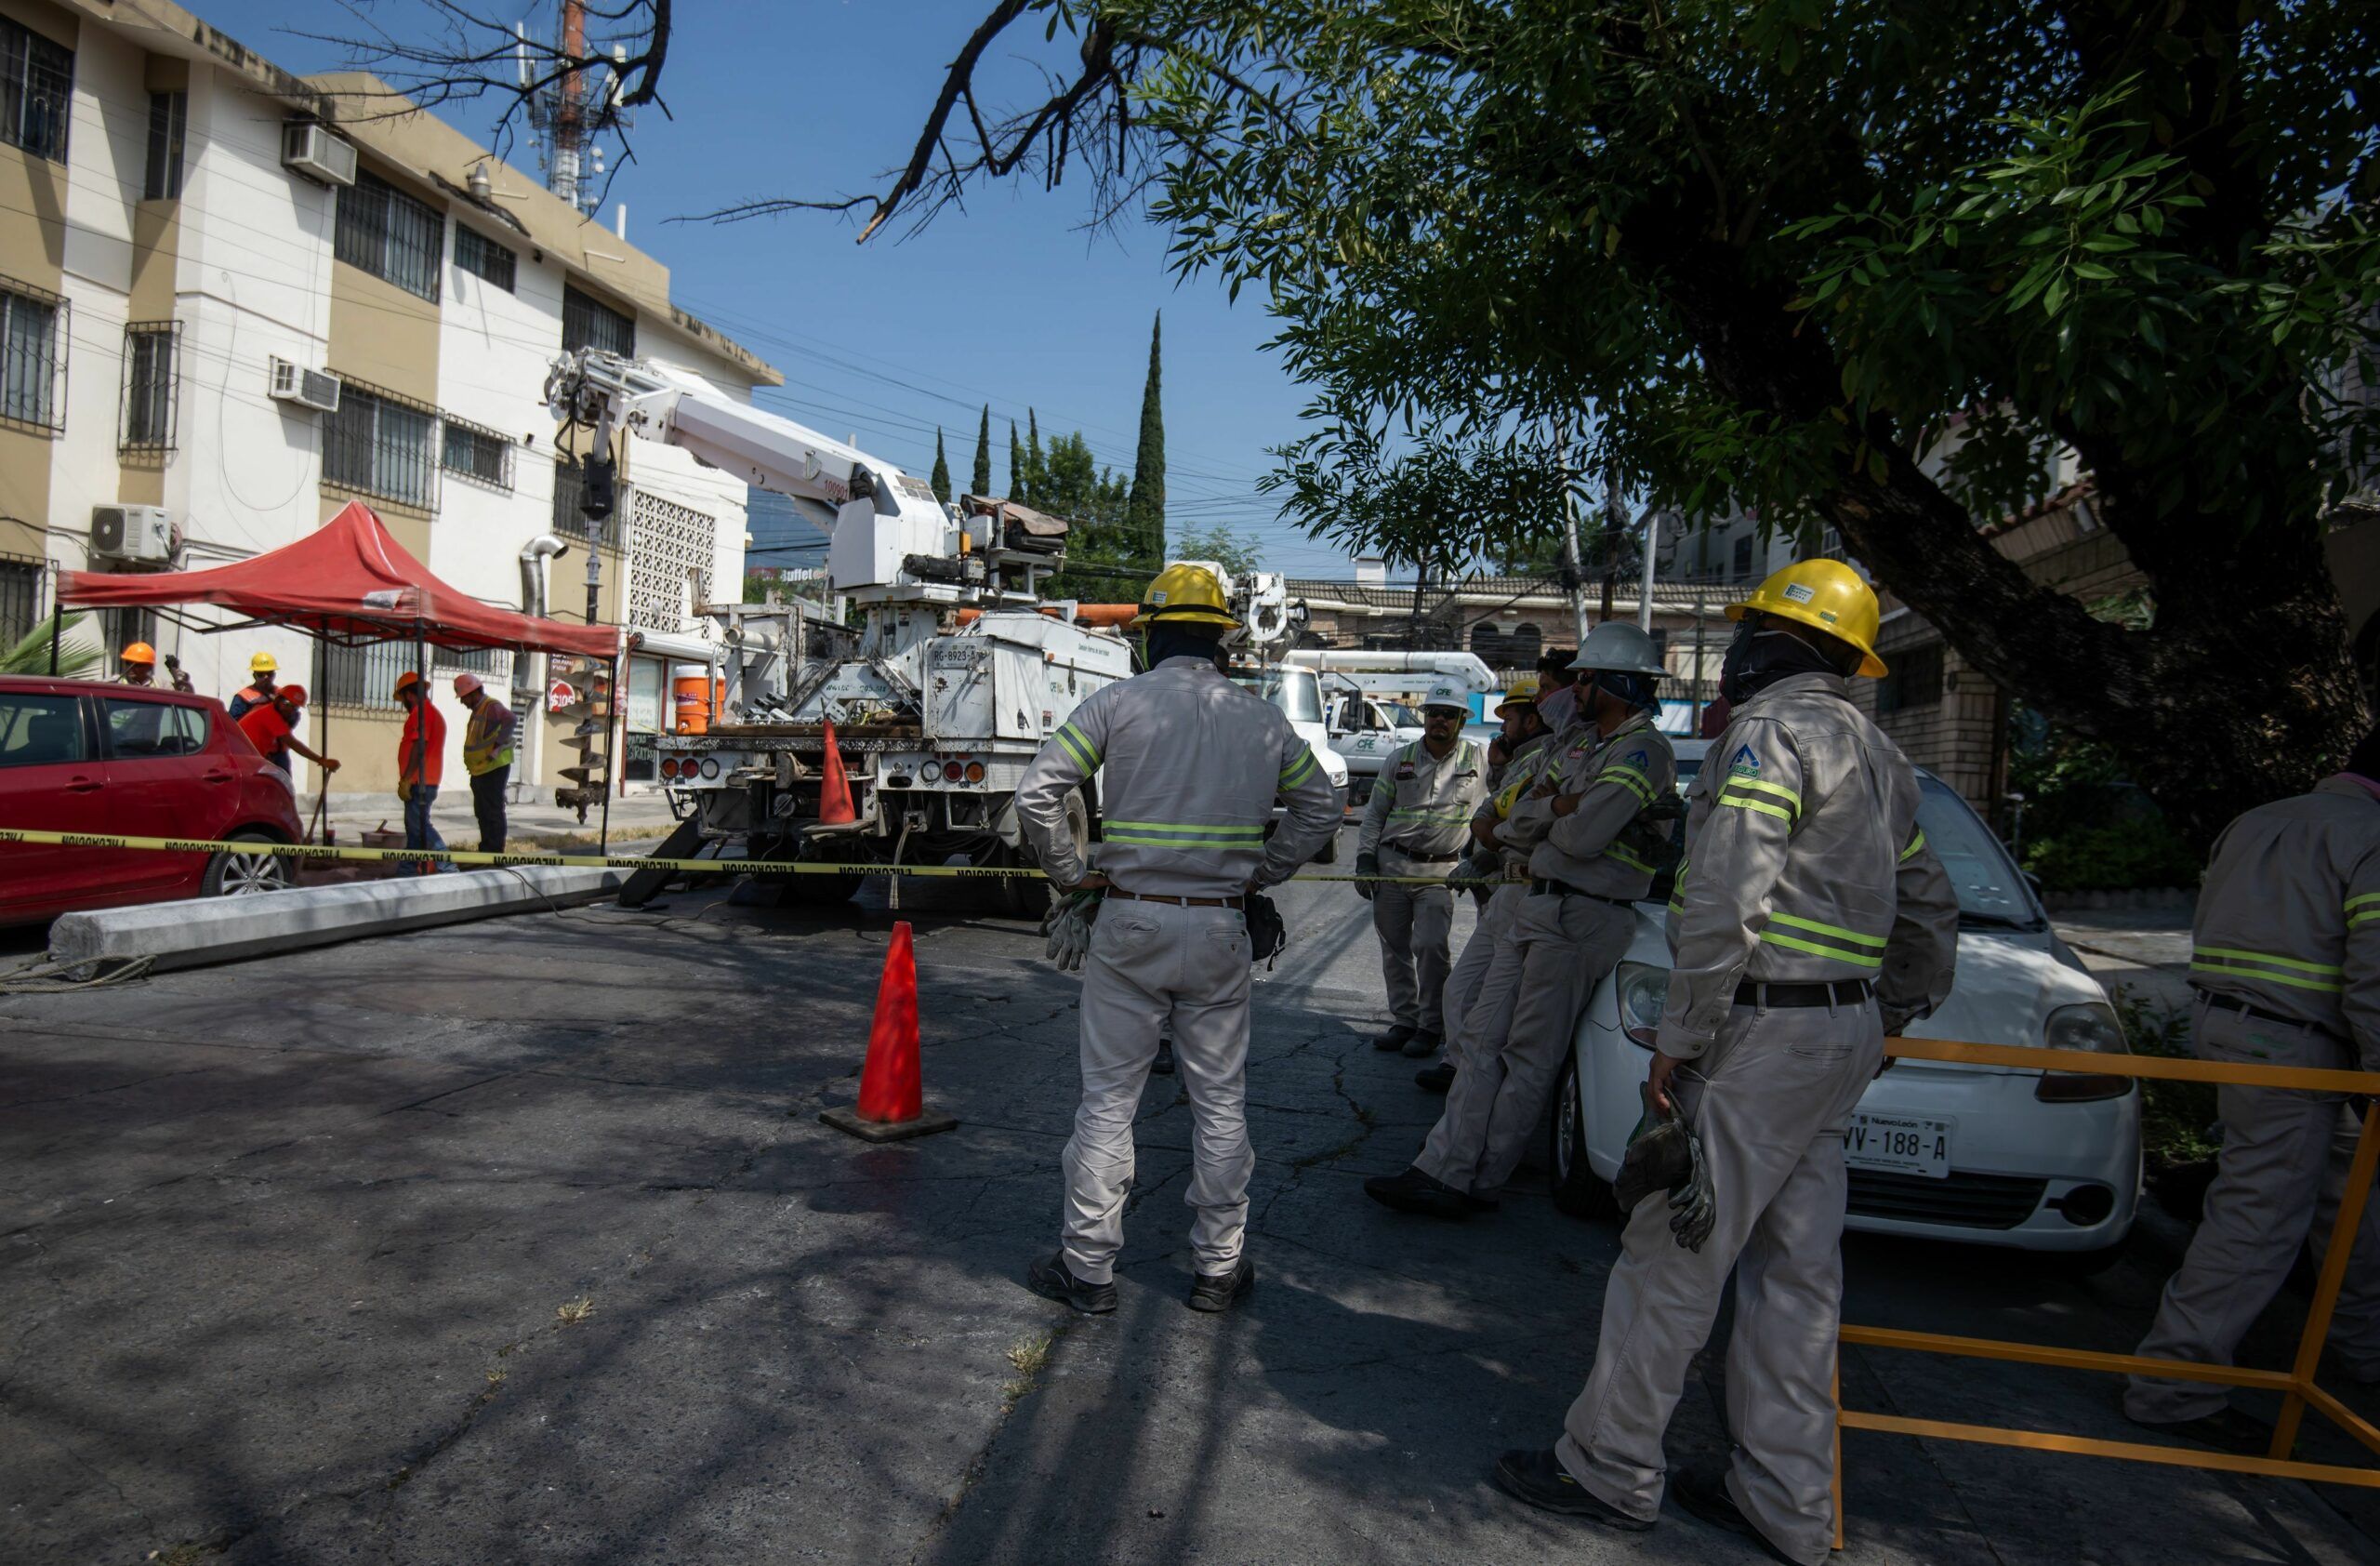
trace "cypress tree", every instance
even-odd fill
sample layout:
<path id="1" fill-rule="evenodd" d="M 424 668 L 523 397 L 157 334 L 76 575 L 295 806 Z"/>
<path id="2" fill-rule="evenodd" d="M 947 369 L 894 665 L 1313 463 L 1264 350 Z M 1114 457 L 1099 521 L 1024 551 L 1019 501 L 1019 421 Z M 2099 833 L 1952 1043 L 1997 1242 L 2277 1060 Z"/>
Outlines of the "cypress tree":
<path id="1" fill-rule="evenodd" d="M 1009 468 L 1010 475 L 1006 498 L 1029 504 L 1025 492 L 1025 470 L 1024 453 L 1012 418 L 1010 422 L 1009 440 L 1010 456 Z"/>
<path id="2" fill-rule="evenodd" d="M 931 485 L 937 499 L 946 505 L 951 499 L 951 478 L 945 449 L 944 435 L 941 428 L 937 426 L 936 455 L 931 476 Z"/>
<path id="3" fill-rule="evenodd" d="M 992 474 L 989 441 L 989 420 L 988 405 L 985 405 L 982 412 L 972 475 L 971 492 L 978 496 L 989 497 L 991 491 Z"/>
<path id="4" fill-rule="evenodd" d="M 1165 519 L 1166 498 L 1164 435 L 1161 408 L 1161 312 L 1153 325 L 1139 434 L 1139 442 L 1126 519 L 1127 529 L 1133 549 L 1153 564 L 1165 559 Z"/>
<path id="5" fill-rule="evenodd" d="M 1047 465 L 1043 448 L 1038 430 L 1038 412 L 1028 406 L 1027 467 L 1025 472 L 1027 504 L 1040 510 L 1046 510 Z"/>

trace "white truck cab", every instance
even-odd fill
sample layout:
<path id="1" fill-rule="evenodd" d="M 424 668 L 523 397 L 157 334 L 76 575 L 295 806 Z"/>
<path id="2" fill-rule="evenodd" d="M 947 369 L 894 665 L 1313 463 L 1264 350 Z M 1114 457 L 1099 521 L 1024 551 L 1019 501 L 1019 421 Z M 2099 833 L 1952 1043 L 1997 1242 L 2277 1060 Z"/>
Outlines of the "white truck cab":
<path id="1" fill-rule="evenodd" d="M 1331 748 L 1319 680 L 1313 670 L 1291 666 L 1234 666 L 1228 673 L 1235 683 L 1271 702 L 1288 717 L 1294 731 L 1306 741 L 1329 782 L 1339 791 L 1343 805 L 1349 780 L 1349 763 Z M 1315 856 L 1317 862 L 1329 863 L 1336 859 L 1337 843 L 1335 834 Z M 1277 803 L 1275 810 L 1276 823 L 1283 812 Z"/>

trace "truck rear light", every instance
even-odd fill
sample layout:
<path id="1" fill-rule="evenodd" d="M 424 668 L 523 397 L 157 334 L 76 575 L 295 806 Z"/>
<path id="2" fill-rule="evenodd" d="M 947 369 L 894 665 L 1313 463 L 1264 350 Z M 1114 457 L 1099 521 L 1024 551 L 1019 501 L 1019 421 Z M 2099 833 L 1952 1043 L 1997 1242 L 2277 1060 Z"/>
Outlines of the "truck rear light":
<path id="1" fill-rule="evenodd" d="M 660 776 L 665 779 L 674 779 L 678 775 L 678 763 L 676 758 L 664 758 L 659 764 Z"/>
<path id="2" fill-rule="evenodd" d="M 721 774 L 720 762 L 714 757 L 707 757 L 703 759 L 700 764 L 701 776 L 706 779 L 716 779 Z"/>
<path id="3" fill-rule="evenodd" d="M 960 763 L 953 761 L 945 763 L 943 767 L 943 776 L 946 781 L 955 782 L 960 781 L 965 772 Z"/>
<path id="4" fill-rule="evenodd" d="M 972 783 L 981 783 L 985 776 L 985 770 L 982 763 L 970 762 L 965 767 L 964 776 L 966 781 Z"/>

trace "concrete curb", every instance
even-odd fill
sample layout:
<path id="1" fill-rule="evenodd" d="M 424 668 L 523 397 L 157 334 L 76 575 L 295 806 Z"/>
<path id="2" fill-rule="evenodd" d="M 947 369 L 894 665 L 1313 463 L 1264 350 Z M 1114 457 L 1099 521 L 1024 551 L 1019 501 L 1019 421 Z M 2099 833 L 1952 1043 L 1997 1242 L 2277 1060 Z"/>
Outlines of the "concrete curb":
<path id="1" fill-rule="evenodd" d="M 192 967 L 459 922 L 592 901 L 615 894 L 626 872 L 600 868 L 530 866 L 306 888 L 246 897 L 186 900 L 62 915 L 51 925 L 48 952 L 52 961 L 70 964 L 148 958 L 154 969 Z"/>

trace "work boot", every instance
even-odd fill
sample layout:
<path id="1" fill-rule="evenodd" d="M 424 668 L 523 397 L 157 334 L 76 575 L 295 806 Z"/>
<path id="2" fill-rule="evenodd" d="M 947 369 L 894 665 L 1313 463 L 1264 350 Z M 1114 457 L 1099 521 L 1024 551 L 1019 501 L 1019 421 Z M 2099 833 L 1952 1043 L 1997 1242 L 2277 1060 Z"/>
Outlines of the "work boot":
<path id="1" fill-rule="evenodd" d="M 1418 1031 L 1402 1044 L 1402 1054 L 1408 1058 L 1425 1059 L 1440 1052 L 1444 1043 L 1443 1036 L 1434 1032 Z"/>
<path id="2" fill-rule="evenodd" d="M 1117 1307 L 1117 1294 L 1113 1283 L 1092 1284 L 1076 1278 L 1065 1263 L 1062 1252 L 1030 1265 L 1025 1278 L 1030 1289 L 1040 1295 L 1067 1305 L 1081 1314 L 1093 1315 L 1111 1313 Z"/>
<path id="3" fill-rule="evenodd" d="M 1691 1466 L 1673 1479 L 1668 1491 L 1686 1512 L 1706 1523 L 1746 1537 L 1759 1546 L 1770 1558 L 1788 1566 L 1799 1566 L 1798 1562 L 1779 1549 L 1737 1505 L 1726 1487 L 1725 1463 L 1707 1461 Z"/>
<path id="4" fill-rule="evenodd" d="M 2179 1422 L 2154 1422 L 2125 1417 L 2140 1428 L 2182 1438 L 2214 1450 L 2246 1456 L 2262 1457 L 2268 1453 L 2275 1427 L 2233 1407 L 2227 1407 L 2214 1413 Z"/>
<path id="5" fill-rule="evenodd" d="M 1363 1188 L 1367 1195 L 1379 1203 L 1398 1212 L 1458 1220 L 1466 1218 L 1476 1209 L 1471 1198 L 1413 1166 L 1398 1174 L 1368 1178 Z"/>
<path id="6" fill-rule="evenodd" d="M 1492 1480 L 1500 1490 L 1539 1509 L 1591 1520 L 1620 1531 L 1648 1532 L 1655 1523 L 1626 1515 L 1578 1484 L 1551 1449 L 1507 1451 L 1498 1459 Z"/>
<path id="7" fill-rule="evenodd" d="M 1448 1092 L 1456 1074 L 1456 1068 L 1451 1062 L 1442 1061 L 1418 1071 L 1414 1079 L 1416 1085 L 1430 1093 L 1443 1095 Z"/>
<path id="8" fill-rule="evenodd" d="M 1417 1029 L 1409 1025 L 1397 1022 L 1371 1040 L 1374 1048 L 1384 1052 L 1399 1050 L 1416 1034 Z"/>
<path id="9" fill-rule="evenodd" d="M 1220 1313 L 1235 1307 L 1252 1294 L 1256 1280 L 1252 1260 L 1243 1255 L 1232 1271 L 1216 1275 L 1198 1274 L 1187 1300 L 1190 1308 L 1206 1313 Z"/>

